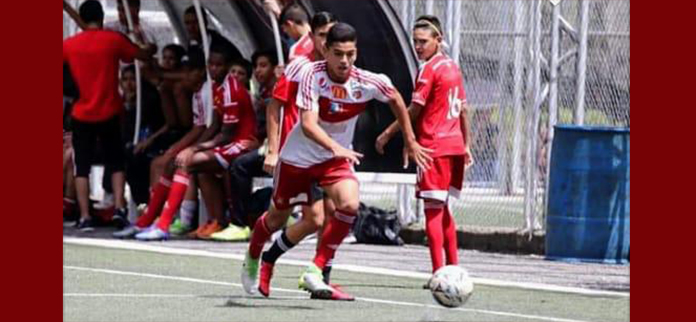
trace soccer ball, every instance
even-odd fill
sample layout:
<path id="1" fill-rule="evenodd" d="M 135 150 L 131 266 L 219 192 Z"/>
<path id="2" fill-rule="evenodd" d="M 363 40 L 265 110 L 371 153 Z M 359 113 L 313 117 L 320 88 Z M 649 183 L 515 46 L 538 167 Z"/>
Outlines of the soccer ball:
<path id="1" fill-rule="evenodd" d="M 439 268 L 433 275 L 429 281 L 428 285 L 435 300 L 441 305 L 450 308 L 459 307 L 466 303 L 473 291 L 473 283 L 466 270 L 458 266 L 453 265 L 450 265 Z"/>

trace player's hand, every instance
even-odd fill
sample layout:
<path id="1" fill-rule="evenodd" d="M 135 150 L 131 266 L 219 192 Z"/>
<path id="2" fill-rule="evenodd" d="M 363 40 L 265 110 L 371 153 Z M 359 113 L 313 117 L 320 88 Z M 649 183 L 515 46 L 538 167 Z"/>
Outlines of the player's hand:
<path id="1" fill-rule="evenodd" d="M 404 149 L 403 157 L 404 159 L 404 169 L 408 168 L 409 162 L 409 158 L 415 161 L 417 166 L 425 170 L 429 169 L 433 159 L 430 155 L 434 150 L 425 148 L 415 141 L 410 142 L 412 143 L 407 143 Z"/>
<path id="2" fill-rule="evenodd" d="M 358 165 L 360 164 L 360 160 L 364 155 L 355 151 L 338 146 L 333 152 L 335 158 L 340 158 L 347 159 L 353 164 Z"/>
<path id="3" fill-rule="evenodd" d="M 466 170 L 474 164 L 474 160 L 469 147 L 467 147 L 465 151 L 464 158 L 464 164 Z"/>
<path id="4" fill-rule="evenodd" d="M 177 167 L 184 168 L 188 166 L 190 164 L 194 154 L 195 154 L 194 149 L 190 147 L 185 149 L 178 153 L 175 160 L 175 164 Z"/>
<path id="5" fill-rule="evenodd" d="M 391 137 L 385 131 L 379 135 L 375 142 L 375 148 L 378 153 L 382 155 L 384 154 L 384 146 L 390 141 Z"/>
<path id="6" fill-rule="evenodd" d="M 278 154 L 276 153 L 267 153 L 264 160 L 263 169 L 266 173 L 273 175 L 274 174 L 275 168 L 278 162 Z"/>

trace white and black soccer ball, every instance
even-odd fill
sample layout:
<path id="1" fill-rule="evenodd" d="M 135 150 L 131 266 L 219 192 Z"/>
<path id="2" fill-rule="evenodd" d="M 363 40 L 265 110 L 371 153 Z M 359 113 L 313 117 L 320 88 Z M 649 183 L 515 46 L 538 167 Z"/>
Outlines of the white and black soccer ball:
<path id="1" fill-rule="evenodd" d="M 440 305 L 451 308 L 459 307 L 465 304 L 473 292 L 474 285 L 467 271 L 463 268 L 453 265 L 450 265 L 439 268 L 433 275 L 429 281 L 428 285 L 434 298 Z"/>

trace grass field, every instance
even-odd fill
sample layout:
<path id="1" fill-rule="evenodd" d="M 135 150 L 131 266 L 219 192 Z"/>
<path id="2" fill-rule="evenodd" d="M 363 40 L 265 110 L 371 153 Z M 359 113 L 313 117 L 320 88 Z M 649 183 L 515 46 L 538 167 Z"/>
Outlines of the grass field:
<path id="1" fill-rule="evenodd" d="M 310 300 L 308 294 L 297 289 L 297 279 L 303 267 L 278 264 L 276 270 L 271 298 L 248 297 L 241 288 L 238 275 L 242 261 L 199 256 L 164 254 L 142 251 L 64 244 L 64 287 L 64 321 L 71 321 L 625 321 L 629 320 L 629 297 L 594 296 L 504 287 L 477 285 L 473 296 L 463 308 L 447 309 L 436 305 L 429 292 L 420 288 L 424 281 L 418 278 L 377 275 L 337 270 L 332 274 L 333 282 L 341 284 L 344 289 L 357 297 L 356 302 L 338 302 Z"/>

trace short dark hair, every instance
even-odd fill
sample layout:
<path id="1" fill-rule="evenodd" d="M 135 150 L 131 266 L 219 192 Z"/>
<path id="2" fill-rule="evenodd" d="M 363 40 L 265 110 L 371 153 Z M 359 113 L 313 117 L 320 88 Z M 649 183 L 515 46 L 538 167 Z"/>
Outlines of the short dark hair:
<path id="1" fill-rule="evenodd" d="M 168 44 L 163 48 L 163 52 L 165 50 L 169 50 L 173 52 L 177 60 L 177 63 L 181 63 L 181 62 L 183 58 L 186 54 L 186 50 L 183 46 L 176 44 Z"/>
<path id="2" fill-rule="evenodd" d="M 327 37 L 326 43 L 326 47 L 331 47 L 334 43 L 351 42 L 357 42 L 357 33 L 355 29 L 350 25 L 346 23 L 339 22 L 332 27 L 329 31 Z"/>
<path id="3" fill-rule="evenodd" d="M 125 74 L 126 73 L 131 73 L 135 74 L 135 65 L 133 64 L 129 64 L 121 69 L 121 75 Z"/>
<path id="4" fill-rule="evenodd" d="M 233 60 L 232 54 L 232 50 L 231 46 L 226 43 L 222 42 L 215 42 L 210 44 L 210 54 L 215 53 L 217 53 L 222 55 L 226 64 L 231 64 Z"/>
<path id="5" fill-rule="evenodd" d="M 103 23 L 104 16 L 104 12 L 102 6 L 100 2 L 95 0 L 88 0 L 81 4 L 79 8 L 79 14 L 81 19 L 86 23 L 99 23 L 99 24 Z"/>
<path id="6" fill-rule="evenodd" d="M 439 36 L 444 37 L 440 21 L 436 16 L 430 15 L 421 15 L 416 21 L 414 25 L 413 29 L 425 28 L 430 30 Z"/>
<path id="7" fill-rule="evenodd" d="M 311 28 L 313 32 L 319 28 L 320 28 L 331 23 L 338 22 L 337 18 L 331 13 L 323 11 L 315 14 L 312 18 L 311 24 Z"/>
<path id="8" fill-rule="evenodd" d="M 296 4 L 292 4 L 284 8 L 281 13 L 280 18 L 280 23 L 283 24 L 288 21 L 291 21 L 297 24 L 304 24 L 309 22 L 309 17 L 307 13 L 300 5 Z"/>
<path id="9" fill-rule="evenodd" d="M 184 15 L 189 14 L 193 14 L 197 19 L 197 15 L 196 10 L 194 5 L 190 5 L 184 12 Z M 207 29 L 208 25 L 208 22 L 207 11 L 205 7 L 201 6 L 201 9 L 204 22 L 204 25 Z"/>
<path id="10" fill-rule="evenodd" d="M 199 70 L 206 70 L 207 65 L 206 64 L 205 54 L 202 50 L 197 48 L 189 51 L 187 55 L 187 59 L 184 65 L 192 69 Z"/>
<path id="11" fill-rule="evenodd" d="M 236 59 L 230 64 L 233 65 L 242 66 L 245 70 L 247 72 L 247 76 L 250 77 L 251 77 L 252 73 L 252 63 L 247 60 L 243 58 L 238 58 L 240 59 Z"/>
<path id="12" fill-rule="evenodd" d="M 261 50 L 253 53 L 251 60 L 252 66 L 256 67 L 257 61 L 260 57 L 266 57 L 273 66 L 277 66 L 278 64 L 278 58 L 276 54 L 275 50 Z"/>

